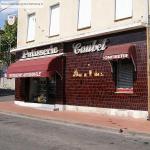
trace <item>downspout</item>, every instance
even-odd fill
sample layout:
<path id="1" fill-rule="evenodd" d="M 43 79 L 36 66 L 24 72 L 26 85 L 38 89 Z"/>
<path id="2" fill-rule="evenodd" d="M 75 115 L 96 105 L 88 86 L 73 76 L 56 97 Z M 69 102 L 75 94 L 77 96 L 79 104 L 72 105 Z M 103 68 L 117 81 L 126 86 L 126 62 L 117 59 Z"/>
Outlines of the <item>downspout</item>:
<path id="1" fill-rule="evenodd" d="M 149 0 L 146 0 L 146 5 L 145 10 L 146 8 L 146 15 L 145 13 L 146 16 L 144 17 L 148 18 L 146 20 L 146 28 L 147 42 L 147 81 L 148 95 L 148 116 L 147 120 L 150 120 L 150 26 L 149 21 L 150 23 L 149 16 Z"/>

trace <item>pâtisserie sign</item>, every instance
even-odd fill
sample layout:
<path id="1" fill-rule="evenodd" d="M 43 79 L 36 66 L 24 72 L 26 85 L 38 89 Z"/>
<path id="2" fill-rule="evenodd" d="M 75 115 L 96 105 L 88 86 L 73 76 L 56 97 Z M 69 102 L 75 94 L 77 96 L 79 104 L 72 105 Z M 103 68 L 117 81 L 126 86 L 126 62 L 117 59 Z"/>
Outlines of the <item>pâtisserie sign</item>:
<path id="1" fill-rule="evenodd" d="M 95 51 L 99 52 L 105 50 L 107 47 L 107 45 L 106 45 L 108 41 L 108 39 L 105 39 L 100 41 L 98 40 L 94 40 L 90 43 L 92 44 L 86 45 L 81 44 L 83 43 L 74 43 L 72 46 L 73 50 L 75 54 L 80 54 L 92 52 L 97 52 Z"/>
<path id="2" fill-rule="evenodd" d="M 50 48 L 41 50 L 37 50 L 27 51 L 29 50 L 23 51 L 21 58 L 22 59 L 30 58 L 35 57 L 44 56 L 48 55 L 57 54 L 59 52 L 58 47 L 53 47 L 51 46 Z"/>

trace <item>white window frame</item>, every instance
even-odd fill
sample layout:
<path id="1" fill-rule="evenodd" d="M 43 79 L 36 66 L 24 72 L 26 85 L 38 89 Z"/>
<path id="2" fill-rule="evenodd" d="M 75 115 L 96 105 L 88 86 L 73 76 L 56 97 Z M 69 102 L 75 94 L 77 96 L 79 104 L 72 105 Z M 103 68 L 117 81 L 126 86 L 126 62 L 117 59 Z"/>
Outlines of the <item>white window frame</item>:
<path id="1" fill-rule="evenodd" d="M 82 18 L 81 14 L 82 15 L 80 11 L 81 7 L 80 8 L 81 4 L 81 1 L 83 0 L 78 0 L 78 15 L 77 28 L 78 30 L 88 28 L 92 27 L 91 26 L 91 22 L 92 8 L 92 0 L 89 0 L 90 2 L 89 10 L 91 11 L 87 11 L 90 13 L 86 16 L 88 17 L 87 21 L 88 19 L 87 24 L 82 23 L 81 25 Z M 84 1 L 87 2 L 86 0 Z"/>
<path id="2" fill-rule="evenodd" d="M 27 42 L 31 42 L 35 40 L 36 30 L 36 13 L 34 12 L 35 13 L 31 13 L 27 15 L 27 22 L 28 20 L 27 25 L 27 36 L 26 40 Z M 29 36 L 29 20 L 30 16 L 34 16 L 35 18 L 35 23 L 34 30 L 34 34 L 33 38 L 30 39 Z"/>
<path id="3" fill-rule="evenodd" d="M 49 11 L 49 37 L 56 36 L 58 36 L 60 33 L 60 3 L 56 3 L 56 4 L 50 6 Z M 52 25 L 51 27 L 52 21 L 52 10 L 54 7 L 58 7 L 59 9 L 58 23 L 58 27 L 57 32 L 53 32 L 55 33 L 51 32 L 51 29 Z"/>
<path id="4" fill-rule="evenodd" d="M 116 3 L 120 1 L 121 1 L 121 5 L 123 2 L 123 0 L 115 0 L 115 19 L 116 21 L 119 20 L 130 18 L 133 16 L 133 0 L 124 0 L 124 2 L 130 1 L 131 6 L 126 7 L 126 9 L 129 9 L 127 10 L 122 11 L 124 10 L 122 9 L 125 9 L 125 4 L 124 7 L 120 7 L 120 9 L 118 5 L 120 5 Z M 122 12 L 122 14 L 120 13 L 119 15 L 119 12 Z"/>

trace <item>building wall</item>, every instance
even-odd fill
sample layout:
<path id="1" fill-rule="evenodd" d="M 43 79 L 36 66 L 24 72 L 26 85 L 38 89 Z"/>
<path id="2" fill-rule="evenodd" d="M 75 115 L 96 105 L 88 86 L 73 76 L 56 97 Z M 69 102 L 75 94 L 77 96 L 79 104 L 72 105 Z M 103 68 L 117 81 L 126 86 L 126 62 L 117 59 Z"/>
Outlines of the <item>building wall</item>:
<path id="1" fill-rule="evenodd" d="M 0 88 L 5 89 L 9 89 L 14 90 L 15 88 L 15 79 L 8 79 L 5 77 L 1 77 L 0 80 Z"/>
<path id="2" fill-rule="evenodd" d="M 118 28 L 123 28 L 123 30 L 127 30 L 129 28 L 133 25 L 140 23 L 143 24 L 146 22 L 147 14 L 146 1 L 140 0 L 133 0 L 133 16 L 130 18 L 123 19 L 121 20 L 115 21 L 115 0 L 92 0 L 91 28 L 89 28 L 82 30 L 77 30 L 78 10 L 78 0 L 44 0 L 44 7 L 39 9 L 40 8 L 34 9 L 24 9 L 20 8 L 18 14 L 18 46 L 16 47 L 32 46 L 36 46 L 36 45 L 48 42 L 53 43 L 58 42 L 61 40 L 66 39 L 68 40 L 77 37 L 82 36 L 86 36 L 86 34 L 88 34 L 101 33 L 106 34 L 106 30 L 112 30 Z M 49 37 L 49 7 L 59 2 L 60 4 L 60 34 L 59 36 Z M 27 15 L 34 12 L 36 13 L 36 37 L 34 42 L 26 42 L 27 36 Z"/>
<path id="3" fill-rule="evenodd" d="M 110 65 L 108 61 L 102 61 L 103 52 L 97 52 L 75 55 L 73 52 L 72 47 L 72 43 L 65 44 L 64 49 L 66 53 L 66 82 L 65 86 L 66 102 L 67 105 L 88 106 L 107 108 L 127 109 L 138 110 L 147 110 L 147 72 L 146 49 L 146 34 L 144 29 L 141 30 L 137 30 L 130 32 L 124 32 L 116 34 L 106 36 L 102 37 L 97 37 L 94 39 L 101 39 L 108 38 L 110 41 L 110 45 L 113 45 L 129 43 L 133 43 L 136 45 L 137 61 L 137 70 L 136 74 L 137 78 L 134 82 L 133 88 L 134 92 L 133 94 L 127 94 L 115 93 L 116 90 L 115 83 L 112 76 L 111 69 Z M 104 75 L 100 77 L 73 77 L 73 74 L 76 69 L 81 73 L 88 73 L 89 70 L 101 72 Z M 92 39 L 86 39 L 82 41 L 75 41 L 78 42 L 86 42 Z"/>

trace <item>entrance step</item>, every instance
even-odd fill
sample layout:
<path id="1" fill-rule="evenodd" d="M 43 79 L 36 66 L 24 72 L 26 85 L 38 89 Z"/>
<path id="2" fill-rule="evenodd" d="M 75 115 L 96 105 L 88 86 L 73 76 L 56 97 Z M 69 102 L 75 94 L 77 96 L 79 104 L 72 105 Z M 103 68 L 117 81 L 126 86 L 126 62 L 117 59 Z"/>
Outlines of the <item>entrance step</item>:
<path id="1" fill-rule="evenodd" d="M 15 104 L 20 106 L 33 108 L 41 110 L 54 111 L 63 111 L 63 109 L 62 105 L 55 104 L 51 105 L 52 104 L 46 104 L 32 103 L 20 101 L 14 101 Z"/>

